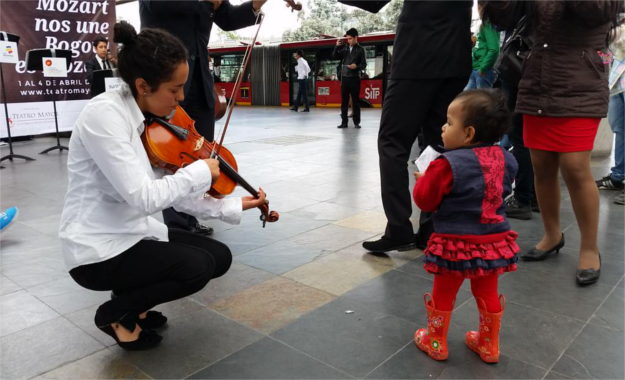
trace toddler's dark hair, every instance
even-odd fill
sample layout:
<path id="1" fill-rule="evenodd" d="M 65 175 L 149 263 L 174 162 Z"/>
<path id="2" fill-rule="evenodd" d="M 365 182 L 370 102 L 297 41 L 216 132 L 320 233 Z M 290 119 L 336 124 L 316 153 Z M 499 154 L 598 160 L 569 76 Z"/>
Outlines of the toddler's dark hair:
<path id="1" fill-rule="evenodd" d="M 135 82 L 136 78 L 143 78 L 155 92 L 161 84 L 170 80 L 177 66 L 182 63 L 187 61 L 187 50 L 179 39 L 166 31 L 159 29 L 144 29 L 138 35 L 132 25 L 122 20 L 114 25 L 114 42 L 124 44 L 118 54 L 118 68 L 120 76 L 130 87 L 134 97 L 138 97 Z"/>
<path id="2" fill-rule="evenodd" d="M 459 94 L 455 99 L 461 101 L 463 109 L 464 115 L 463 125 L 466 127 L 471 126 L 475 128 L 475 134 L 473 142 L 478 143 L 495 143 L 500 141 L 510 128 L 511 115 L 507 107 L 507 98 L 500 90 L 486 89 L 479 89 L 475 90 L 468 90 Z"/>

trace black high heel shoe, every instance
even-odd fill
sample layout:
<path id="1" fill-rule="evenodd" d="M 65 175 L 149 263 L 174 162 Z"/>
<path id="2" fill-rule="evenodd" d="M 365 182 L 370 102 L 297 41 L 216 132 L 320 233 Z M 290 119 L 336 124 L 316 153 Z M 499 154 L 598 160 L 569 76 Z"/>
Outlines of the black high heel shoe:
<path id="1" fill-rule="evenodd" d="M 560 250 L 565 246 L 565 240 L 563 232 L 560 242 L 552 248 L 548 250 L 540 250 L 534 247 L 524 254 L 520 255 L 521 259 L 525 261 L 538 261 L 545 260 L 550 253 L 554 252 L 558 254 Z"/>
<path id="2" fill-rule="evenodd" d="M 577 284 L 582 285 L 589 285 L 597 282 L 600 276 L 601 266 L 601 257 L 599 252 L 599 256 L 600 266 L 597 270 L 591 268 L 589 269 L 576 269 L 576 280 Z"/>
<path id="3" fill-rule="evenodd" d="M 98 319 L 100 319 L 96 313 L 95 322 L 96 320 L 96 325 L 100 330 L 113 338 L 121 348 L 131 351 L 135 351 L 148 350 L 154 348 L 159 345 L 163 337 L 150 330 L 143 330 L 141 331 L 137 340 L 129 342 L 121 342 L 117 336 L 113 327 L 114 324 L 118 324 L 130 331 L 133 332 L 137 325 L 134 319 L 126 318 L 112 324 L 102 325 L 98 323 Z"/>

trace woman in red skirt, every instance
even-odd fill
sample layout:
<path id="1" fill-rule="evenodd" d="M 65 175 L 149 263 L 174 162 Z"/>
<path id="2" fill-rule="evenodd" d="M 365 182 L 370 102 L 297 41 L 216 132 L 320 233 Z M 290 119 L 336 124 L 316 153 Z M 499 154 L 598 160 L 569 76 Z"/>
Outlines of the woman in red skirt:
<path id="1" fill-rule="evenodd" d="M 581 235 L 578 268 L 575 278 L 580 285 L 592 284 L 599 279 L 601 263 L 597 241 L 599 210 L 599 196 L 590 166 L 591 153 L 600 120 L 608 114 L 608 78 L 610 57 L 607 44 L 609 31 L 616 25 L 616 18 L 623 1 L 558 1 L 548 0 L 532 2 L 485 1 L 482 5 L 485 17 L 494 24 L 503 27 L 514 27 L 511 20 L 517 19 L 515 13 L 524 12 L 532 24 L 535 41 L 532 50 L 525 60 L 522 78 L 519 87 L 516 112 L 524 115 L 524 138 L 526 147 L 530 149 L 535 175 L 535 186 L 544 226 L 545 234 L 535 247 L 520 256 L 523 260 L 534 261 L 546 259 L 550 253 L 558 253 L 565 241 L 560 225 L 560 192 L 559 173 L 561 173 L 568 189 Z"/>

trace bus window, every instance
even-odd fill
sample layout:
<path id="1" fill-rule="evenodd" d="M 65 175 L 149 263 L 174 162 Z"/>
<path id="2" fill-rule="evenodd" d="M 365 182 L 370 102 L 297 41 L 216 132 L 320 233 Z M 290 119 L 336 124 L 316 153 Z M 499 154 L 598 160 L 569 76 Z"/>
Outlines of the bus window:
<path id="1" fill-rule="evenodd" d="M 387 48 L 387 78 L 390 78 L 391 72 L 392 63 L 393 57 L 393 45 L 389 45 Z"/>
<path id="2" fill-rule="evenodd" d="M 319 50 L 318 54 L 319 60 L 319 70 L 317 74 L 317 81 L 338 81 L 337 71 L 338 71 L 341 61 L 332 58 L 333 48 L 328 49 L 324 48 Z"/>
<path id="3" fill-rule="evenodd" d="M 383 79 L 383 45 L 377 45 L 373 46 L 364 46 L 366 56 L 367 66 L 363 74 L 363 79 Z"/>
<path id="4" fill-rule="evenodd" d="M 233 54 L 223 55 L 219 57 L 215 57 L 215 62 L 214 66 L 215 76 L 219 77 L 219 81 L 227 83 L 236 82 L 243 59 L 243 53 Z M 250 71 L 249 66 L 246 71 L 246 75 L 243 79 L 243 82 L 249 82 L 250 78 Z"/>
<path id="5" fill-rule="evenodd" d="M 281 82 L 289 82 L 289 67 L 291 60 L 291 53 L 283 50 L 280 54 L 281 54 L 280 61 L 280 68 Z"/>

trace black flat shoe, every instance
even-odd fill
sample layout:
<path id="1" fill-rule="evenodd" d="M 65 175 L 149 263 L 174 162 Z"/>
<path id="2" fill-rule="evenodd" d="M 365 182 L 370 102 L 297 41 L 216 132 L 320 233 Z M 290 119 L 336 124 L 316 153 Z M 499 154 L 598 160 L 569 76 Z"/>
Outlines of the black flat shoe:
<path id="1" fill-rule="evenodd" d="M 362 128 L 361 127 L 359 124 L 355 124 L 355 128 L 358 129 Z"/>
<path id="2" fill-rule="evenodd" d="M 597 282 L 600 276 L 601 266 L 601 257 L 599 252 L 600 268 L 596 270 L 591 268 L 589 269 L 576 269 L 576 281 L 578 285 L 589 285 Z"/>
<path id="3" fill-rule="evenodd" d="M 342 129 L 342 128 L 346 128 L 349 127 L 345 124 L 342 124 L 336 127 Z"/>
<path id="4" fill-rule="evenodd" d="M 100 330 L 114 339 L 121 348 L 131 351 L 135 351 L 148 350 L 154 348 L 159 345 L 163 337 L 150 330 L 143 330 L 141 331 L 137 340 L 129 342 L 121 342 L 117 336 L 113 327 L 113 324 L 118 324 L 132 332 L 135 330 L 137 325 L 133 319 L 125 318 L 112 324 L 104 325 L 100 325 L 98 322 L 99 317 L 96 313 L 95 322 L 96 320 L 96 325 Z"/>
<path id="5" fill-rule="evenodd" d="M 540 250 L 534 247 L 524 254 L 520 255 L 521 259 L 525 261 L 540 261 L 545 260 L 550 253 L 555 252 L 557 255 L 564 246 L 565 242 L 564 234 L 562 234 L 561 240 L 557 245 L 552 248 L 548 250 Z"/>
<path id="6" fill-rule="evenodd" d="M 136 322 L 141 328 L 143 330 L 151 330 L 162 327 L 166 324 L 168 319 L 162 313 L 155 311 L 148 311 L 145 319 L 137 318 Z"/>
<path id="7" fill-rule="evenodd" d="M 111 324 L 107 326 L 97 326 L 100 330 L 113 338 L 121 348 L 131 351 L 137 351 L 148 350 L 154 348 L 158 346 L 162 340 L 161 336 L 149 330 L 142 330 L 137 340 L 129 342 L 120 342 Z"/>

